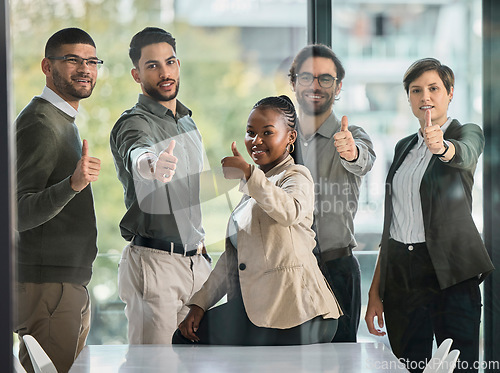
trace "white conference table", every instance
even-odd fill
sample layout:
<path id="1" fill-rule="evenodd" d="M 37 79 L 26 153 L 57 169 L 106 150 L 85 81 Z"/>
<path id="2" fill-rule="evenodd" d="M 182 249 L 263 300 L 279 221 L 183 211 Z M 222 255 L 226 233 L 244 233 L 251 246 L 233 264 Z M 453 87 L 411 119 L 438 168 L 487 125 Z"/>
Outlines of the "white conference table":
<path id="1" fill-rule="evenodd" d="M 197 346 L 143 345 L 91 345 L 84 348 L 71 368 L 69 373 L 125 373 L 174 372 L 185 373 L 247 373 L 284 372 L 288 373 L 305 372 L 353 373 L 384 372 L 407 372 L 388 347 L 381 343 L 337 343 L 296 346 L 249 347 L 233 346 Z"/>

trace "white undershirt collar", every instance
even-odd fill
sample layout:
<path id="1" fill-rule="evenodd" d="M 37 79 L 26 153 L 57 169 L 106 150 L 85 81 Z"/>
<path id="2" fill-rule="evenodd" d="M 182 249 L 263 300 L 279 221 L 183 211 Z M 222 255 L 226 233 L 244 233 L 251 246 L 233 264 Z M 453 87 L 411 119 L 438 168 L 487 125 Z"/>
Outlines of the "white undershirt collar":
<path id="1" fill-rule="evenodd" d="M 52 90 L 49 87 L 45 86 L 40 96 L 37 96 L 44 99 L 49 102 L 62 111 L 71 117 L 75 118 L 78 113 L 78 111 L 74 108 L 66 101 L 56 93 Z"/>

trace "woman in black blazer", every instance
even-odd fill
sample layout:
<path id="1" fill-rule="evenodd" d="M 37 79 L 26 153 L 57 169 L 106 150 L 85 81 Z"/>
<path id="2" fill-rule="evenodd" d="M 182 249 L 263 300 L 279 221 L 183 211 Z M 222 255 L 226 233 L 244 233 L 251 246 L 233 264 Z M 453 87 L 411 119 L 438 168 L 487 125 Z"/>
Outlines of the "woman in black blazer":
<path id="1" fill-rule="evenodd" d="M 484 136 L 479 126 L 471 123 L 463 125 L 446 114 L 453 97 L 454 77 L 452 70 L 435 59 L 427 58 L 413 63 L 405 74 L 403 82 L 413 114 L 419 120 L 420 128 L 418 132 L 399 141 L 396 146 L 394 159 L 386 180 L 384 227 L 379 257 L 369 293 L 369 301 L 365 319 L 370 333 L 380 336 L 386 334 L 374 326 L 374 316 L 378 318 L 378 327 L 383 328 L 383 313 L 391 346 L 396 356 L 405 362 L 410 372 L 422 372 L 432 355 L 432 345 L 434 336 L 438 345 L 446 338 L 454 339 L 452 348 L 460 350 L 460 361 L 456 371 L 476 371 L 479 358 L 479 329 L 481 313 L 481 297 L 479 284 L 494 268 L 471 216 L 473 177 L 477 162 L 484 146 Z"/>

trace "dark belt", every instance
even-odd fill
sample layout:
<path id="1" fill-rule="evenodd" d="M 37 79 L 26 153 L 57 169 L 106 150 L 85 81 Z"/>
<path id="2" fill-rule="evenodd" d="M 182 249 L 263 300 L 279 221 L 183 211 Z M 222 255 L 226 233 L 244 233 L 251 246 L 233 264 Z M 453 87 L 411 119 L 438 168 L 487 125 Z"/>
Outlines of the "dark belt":
<path id="1" fill-rule="evenodd" d="M 333 249 L 322 252 L 321 253 L 321 258 L 323 262 L 327 262 L 333 260 L 352 255 L 352 249 L 349 247 L 344 247 L 346 248 Z"/>
<path id="2" fill-rule="evenodd" d="M 203 254 L 202 253 L 203 244 L 201 242 L 197 244 L 180 244 L 168 241 L 161 240 L 157 239 L 147 238 L 137 235 L 136 235 L 132 241 L 134 245 L 142 246 L 172 253 L 180 254 L 186 256 L 191 256 L 199 254 Z"/>

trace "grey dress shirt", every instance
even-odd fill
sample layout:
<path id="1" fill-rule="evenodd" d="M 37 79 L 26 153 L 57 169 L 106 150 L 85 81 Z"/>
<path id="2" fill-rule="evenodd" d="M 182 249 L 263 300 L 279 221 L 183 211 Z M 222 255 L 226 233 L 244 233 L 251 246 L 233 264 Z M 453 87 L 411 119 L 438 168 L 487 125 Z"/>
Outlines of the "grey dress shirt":
<path id="1" fill-rule="evenodd" d="M 374 163 L 376 157 L 370 137 L 362 128 L 350 125 L 348 129 L 352 134 L 358 149 L 359 155 L 356 161 L 350 162 L 341 158 L 334 145 L 333 135 L 340 130 L 341 122 L 332 113 L 311 138 L 305 138 L 299 127 L 296 154 L 297 163 L 302 163 L 309 169 L 313 177 L 315 185 L 315 219 L 317 238 L 322 252 L 334 249 L 358 246 L 354 237 L 354 228 L 353 221 L 358 208 L 359 190 L 363 175 L 370 171 Z"/>
<path id="2" fill-rule="evenodd" d="M 175 118 L 172 111 L 141 93 L 137 104 L 131 109 L 124 112 L 118 120 L 111 132 L 110 143 L 118 176 L 124 188 L 124 195 L 127 211 L 120 224 L 121 234 L 127 241 L 131 241 L 135 235 L 183 244 L 198 244 L 204 237 L 204 231 L 202 227 L 200 200 L 200 176 L 203 166 L 203 153 L 201 136 L 191 116 L 191 111 L 178 101 Z M 173 138 L 177 142 L 172 154 L 178 158 L 176 173 L 171 182 L 164 184 L 155 180 L 146 180 L 139 176 L 136 166 L 138 157 L 148 151 L 157 155 L 166 148 Z"/>

